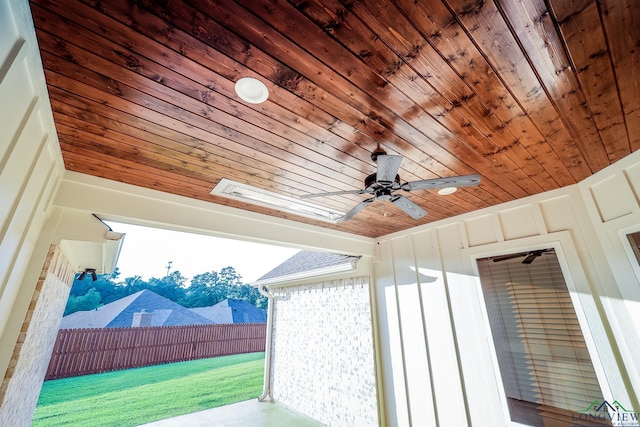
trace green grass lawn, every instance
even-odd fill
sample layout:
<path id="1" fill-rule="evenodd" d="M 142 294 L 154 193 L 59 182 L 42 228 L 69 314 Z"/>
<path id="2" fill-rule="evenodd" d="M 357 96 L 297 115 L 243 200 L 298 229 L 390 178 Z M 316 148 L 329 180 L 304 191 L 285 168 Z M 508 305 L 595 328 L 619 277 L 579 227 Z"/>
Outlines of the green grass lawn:
<path id="1" fill-rule="evenodd" d="M 243 354 L 191 361 L 54 380 L 44 382 L 32 422 L 34 427 L 73 426 L 134 426 L 162 419 L 255 398 L 262 392 L 264 353 Z"/>

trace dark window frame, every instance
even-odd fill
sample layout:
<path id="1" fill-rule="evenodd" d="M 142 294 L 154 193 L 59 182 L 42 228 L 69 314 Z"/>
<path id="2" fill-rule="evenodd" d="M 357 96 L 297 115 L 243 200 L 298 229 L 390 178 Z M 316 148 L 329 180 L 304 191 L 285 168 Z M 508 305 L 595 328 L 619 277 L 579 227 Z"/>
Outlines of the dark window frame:
<path id="1" fill-rule="evenodd" d="M 542 425 L 546 422 L 551 420 L 574 423 L 570 425 L 579 425 L 572 421 L 572 415 L 581 409 L 585 409 L 588 405 L 583 408 L 573 407 L 570 409 L 549 405 L 542 402 L 531 402 L 531 400 L 523 399 L 521 394 L 514 398 L 509 395 L 518 394 L 513 392 L 514 384 L 508 385 L 509 381 L 514 382 L 514 376 L 503 371 L 511 369 L 516 370 L 513 366 L 504 366 L 509 364 L 510 354 L 504 354 L 505 343 L 503 341 L 501 349 L 495 338 L 506 340 L 504 329 L 504 325 L 500 326 L 493 325 L 491 320 L 492 314 L 490 311 L 496 309 L 495 304 L 487 303 L 487 299 L 492 297 L 488 297 L 485 289 L 485 285 L 481 283 L 481 291 L 485 300 L 485 307 L 487 314 L 491 331 L 492 343 L 495 349 L 501 378 L 501 382 L 509 408 L 509 415 L 512 421 L 533 425 Z M 531 262 L 524 265 L 530 266 L 535 264 L 536 260 L 544 256 L 549 257 L 551 254 L 555 259 L 554 269 L 558 270 L 554 273 L 557 275 L 559 271 L 563 286 L 558 289 L 563 295 L 563 301 L 557 305 L 564 310 L 570 309 L 573 312 L 571 322 L 565 325 L 572 327 L 574 332 L 571 334 L 575 335 L 576 328 L 582 340 L 579 360 L 583 360 L 585 353 L 591 366 L 591 374 L 587 379 L 593 387 L 594 378 L 599 396 L 593 396 L 602 400 L 602 393 L 598 381 L 595 368 L 587 347 L 587 341 L 583 336 L 589 331 L 584 331 L 580 324 L 578 314 L 576 311 L 568 284 L 566 279 L 566 275 L 561 266 L 560 260 L 557 256 L 553 247 L 546 247 L 542 249 L 534 249 L 527 251 L 499 256 L 479 258 L 475 259 L 477 270 L 482 283 L 481 273 L 487 276 L 480 263 L 489 263 L 494 264 L 493 259 L 497 259 L 501 262 L 505 262 L 516 265 L 521 265 L 525 259 Z M 544 313 L 532 314 L 530 311 L 523 315 L 542 319 L 549 313 Z M 541 331 L 542 337 L 546 337 L 544 328 L 533 327 L 535 331 L 531 333 L 532 336 Z M 538 338 L 538 344 L 533 338 L 534 346 L 544 344 L 544 339 Z M 517 369 L 521 369 L 524 366 L 522 362 L 518 362 L 519 364 Z M 584 395 L 585 401 L 589 401 L 590 396 Z M 548 387 L 543 379 L 543 388 Z M 530 304 L 525 310 L 532 310 Z M 561 341 L 558 348 L 562 348 L 563 345 Z M 592 389 L 590 393 L 596 392 L 594 387 Z M 549 383 L 554 382 L 553 378 L 547 382 Z M 521 331 L 526 337 L 527 333 Z M 539 355 L 534 355 L 534 357 L 542 357 Z M 505 379 L 505 378 L 511 375 L 511 378 Z M 578 386 L 576 386 L 575 390 L 579 390 Z M 532 290 L 531 295 L 536 293 Z M 512 351 L 507 351 L 506 353 L 512 353 Z M 510 343 L 507 347 L 511 348 Z M 535 297 L 529 297 L 535 300 Z M 514 386 L 517 389 L 519 385 Z M 602 424 L 606 426 L 611 424 Z M 531 254 L 537 255 L 532 257 Z M 558 336 L 562 338 L 562 334 Z M 536 311 L 535 306 L 533 311 Z M 493 313 L 494 318 L 496 313 Z M 527 344 L 521 347 L 526 347 Z M 535 382 L 539 381 L 536 378 Z M 498 280 L 505 280 L 503 278 Z M 518 291 L 511 291 L 517 293 Z M 525 301 L 529 303 L 532 301 Z M 556 309 L 551 308 L 552 311 Z M 526 341 L 526 338 L 522 340 Z"/>
<path id="2" fill-rule="evenodd" d="M 640 266 L 640 231 L 636 231 L 634 232 L 626 233 L 627 241 L 629 244 L 639 266 Z"/>

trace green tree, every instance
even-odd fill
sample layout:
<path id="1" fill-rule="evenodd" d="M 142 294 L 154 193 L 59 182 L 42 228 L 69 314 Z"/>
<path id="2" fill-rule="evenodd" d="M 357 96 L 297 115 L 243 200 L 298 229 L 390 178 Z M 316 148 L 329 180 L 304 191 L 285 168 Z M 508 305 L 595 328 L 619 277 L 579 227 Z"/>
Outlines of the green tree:
<path id="1" fill-rule="evenodd" d="M 89 275 L 82 280 L 75 278 L 65 310 L 65 315 L 82 310 L 91 310 L 142 290 L 148 289 L 170 300 L 178 303 L 186 307 L 201 307 L 210 306 L 228 298 L 244 300 L 261 308 L 266 308 L 267 300 L 255 287 L 242 283 L 242 278 L 233 267 L 229 266 L 218 271 L 212 271 L 194 276 L 187 288 L 186 283 L 187 279 L 177 270 L 162 278 L 152 278 L 145 282 L 140 276 L 127 277 L 123 280 L 119 279 L 120 272 L 116 269 L 112 274 L 98 275 L 98 280 L 93 281 Z"/>
<path id="2" fill-rule="evenodd" d="M 149 284 L 145 281 L 138 275 L 133 276 L 125 278 L 123 283 L 119 284 L 124 288 L 125 295 L 130 295 L 140 291 L 148 288 Z"/>
<path id="3" fill-rule="evenodd" d="M 86 276 L 84 280 L 78 280 L 80 273 L 75 276 L 70 292 L 70 297 L 82 296 L 86 294 L 93 286 L 93 282 L 91 280 L 90 275 Z"/>
<path id="4" fill-rule="evenodd" d="M 106 274 L 97 274 L 97 280 L 93 280 L 91 275 L 86 275 L 83 280 L 79 280 L 79 273 L 74 279 L 65 310 L 65 315 L 77 311 L 81 311 L 91 310 L 120 298 L 116 293 L 115 284 L 112 279 L 112 275 Z"/>
<path id="5" fill-rule="evenodd" d="M 183 301 L 185 293 L 184 285 L 187 279 L 179 271 L 175 271 L 161 279 L 153 278 L 149 280 L 147 289 L 148 289 L 170 300 L 176 302 Z"/>
<path id="6" fill-rule="evenodd" d="M 64 315 L 68 315 L 77 311 L 86 311 L 95 309 L 102 305 L 102 299 L 100 294 L 95 288 L 91 288 L 84 295 L 76 296 L 70 296 L 67 302 L 66 309 L 65 307 Z"/>
<path id="7" fill-rule="evenodd" d="M 209 272 L 197 275 L 192 278 L 190 286 L 186 290 L 183 305 L 187 307 L 203 307 L 213 305 L 227 298 L 227 284 L 219 273 L 215 271 Z"/>
<path id="8" fill-rule="evenodd" d="M 266 308 L 267 303 L 267 299 L 261 295 L 257 289 L 250 285 L 242 283 L 242 278 L 232 266 L 222 268 L 220 272 L 214 271 L 194 276 L 189 287 L 186 289 L 185 298 L 181 303 L 186 307 L 201 307 L 213 305 L 228 298 L 235 299 L 244 300 L 261 308 Z"/>

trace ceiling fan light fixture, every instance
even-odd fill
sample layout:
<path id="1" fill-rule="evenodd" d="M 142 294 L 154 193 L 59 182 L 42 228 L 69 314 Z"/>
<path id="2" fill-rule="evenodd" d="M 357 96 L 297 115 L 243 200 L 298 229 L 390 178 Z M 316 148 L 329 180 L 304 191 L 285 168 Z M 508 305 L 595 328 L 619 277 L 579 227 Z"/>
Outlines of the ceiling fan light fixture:
<path id="1" fill-rule="evenodd" d="M 264 102 L 268 99 L 269 92 L 267 87 L 264 83 L 257 79 L 249 77 L 242 77 L 235 84 L 235 90 L 237 95 L 246 102 L 254 104 L 259 104 Z"/>
<path id="2" fill-rule="evenodd" d="M 436 192 L 440 195 L 448 195 L 452 194 L 457 191 L 457 187 L 446 187 L 441 189 Z"/>

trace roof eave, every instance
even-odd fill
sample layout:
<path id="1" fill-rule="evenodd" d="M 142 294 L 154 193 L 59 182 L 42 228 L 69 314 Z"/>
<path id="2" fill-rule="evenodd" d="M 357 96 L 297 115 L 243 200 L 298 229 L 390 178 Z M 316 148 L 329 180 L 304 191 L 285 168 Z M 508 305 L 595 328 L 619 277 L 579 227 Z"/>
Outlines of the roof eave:
<path id="1" fill-rule="evenodd" d="M 362 258 L 359 257 L 351 257 L 348 262 L 341 264 L 310 270 L 282 276 L 258 280 L 250 284 L 255 287 L 268 286 L 284 286 L 290 284 L 297 283 L 303 280 L 322 278 L 329 276 L 356 270 L 358 261 Z"/>

